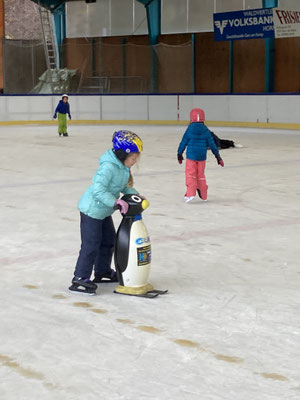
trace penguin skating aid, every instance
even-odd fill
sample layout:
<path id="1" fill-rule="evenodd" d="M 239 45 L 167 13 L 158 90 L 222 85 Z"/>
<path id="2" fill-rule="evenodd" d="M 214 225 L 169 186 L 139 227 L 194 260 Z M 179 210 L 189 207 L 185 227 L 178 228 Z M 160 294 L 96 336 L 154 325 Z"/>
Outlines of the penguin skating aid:
<path id="1" fill-rule="evenodd" d="M 129 204 L 128 212 L 124 215 L 117 232 L 115 248 L 114 260 L 119 283 L 114 292 L 116 293 L 151 298 L 157 297 L 158 295 L 167 293 L 167 291 L 155 290 L 152 285 L 148 283 L 151 264 L 151 245 L 149 235 L 142 219 L 141 213 L 149 206 L 149 202 L 138 195 L 125 195 L 121 198 Z"/>

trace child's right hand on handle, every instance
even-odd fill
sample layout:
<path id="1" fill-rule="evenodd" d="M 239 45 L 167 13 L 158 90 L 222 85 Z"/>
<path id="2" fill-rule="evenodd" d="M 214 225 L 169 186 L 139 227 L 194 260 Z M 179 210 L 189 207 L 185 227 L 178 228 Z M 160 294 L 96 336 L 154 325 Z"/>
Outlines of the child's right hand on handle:
<path id="1" fill-rule="evenodd" d="M 224 162 L 220 156 L 216 156 L 217 161 L 218 165 L 222 165 L 220 166 L 224 167 Z"/>
<path id="2" fill-rule="evenodd" d="M 115 209 L 119 209 L 121 213 L 122 214 L 126 214 L 128 210 L 129 206 L 128 203 L 121 199 L 117 199 L 119 200 L 116 200 L 114 207 Z"/>
<path id="3" fill-rule="evenodd" d="M 177 157 L 177 159 L 179 164 L 182 164 L 182 162 L 184 159 L 181 153 L 180 155 L 178 152 Z"/>
<path id="4" fill-rule="evenodd" d="M 54 120 L 55 119 L 57 118 L 57 114 L 55 113 L 53 116 Z"/>

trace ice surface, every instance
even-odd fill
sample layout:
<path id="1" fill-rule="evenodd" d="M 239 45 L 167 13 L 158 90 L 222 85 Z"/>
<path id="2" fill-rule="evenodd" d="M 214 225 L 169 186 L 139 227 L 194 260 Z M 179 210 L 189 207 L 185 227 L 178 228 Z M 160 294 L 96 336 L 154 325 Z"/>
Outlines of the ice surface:
<path id="1" fill-rule="evenodd" d="M 1 400 L 134 400 L 282 400 L 300 399 L 300 270 L 299 266 L 300 132 L 223 128 L 212 129 L 221 137 L 231 139 L 245 146 L 240 149 L 229 149 L 221 151 L 226 167 L 218 166 L 212 153 L 208 154 L 206 173 L 209 188 L 207 203 L 197 199 L 187 205 L 184 201 L 184 165 L 177 165 L 176 151 L 185 128 L 176 126 L 70 126 L 68 138 L 58 137 L 55 126 L 0 126 L 1 183 L 1 233 L 0 386 Z M 114 284 L 102 285 L 97 296 L 85 297 L 68 292 L 80 245 L 78 199 L 90 182 L 98 166 L 98 158 L 111 144 L 112 133 L 119 128 L 131 129 L 142 136 L 145 149 L 138 167 L 133 169 L 136 188 L 150 200 L 150 207 L 142 214 L 152 241 L 152 265 L 150 282 L 158 289 L 170 289 L 168 294 L 152 300 L 113 294 Z M 115 212 L 114 218 L 117 228 L 121 216 Z"/>

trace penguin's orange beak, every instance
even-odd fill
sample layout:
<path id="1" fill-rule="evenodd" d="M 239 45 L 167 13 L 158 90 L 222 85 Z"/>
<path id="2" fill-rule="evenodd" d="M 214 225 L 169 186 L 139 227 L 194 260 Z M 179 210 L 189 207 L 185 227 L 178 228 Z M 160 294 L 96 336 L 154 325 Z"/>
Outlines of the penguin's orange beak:
<path id="1" fill-rule="evenodd" d="M 144 210 L 148 208 L 150 204 L 148 201 L 148 200 L 145 199 L 142 201 L 142 205 L 141 203 L 143 210 Z"/>

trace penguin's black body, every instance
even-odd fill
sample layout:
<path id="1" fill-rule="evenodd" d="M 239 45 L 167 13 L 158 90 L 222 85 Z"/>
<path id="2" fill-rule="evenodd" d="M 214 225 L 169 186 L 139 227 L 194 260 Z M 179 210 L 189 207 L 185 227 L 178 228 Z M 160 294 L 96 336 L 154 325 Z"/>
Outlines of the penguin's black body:
<path id="1" fill-rule="evenodd" d="M 128 203 L 129 207 L 127 213 L 124 215 L 117 232 L 114 257 L 114 260 L 119 283 L 115 290 L 116 293 L 146 297 L 156 297 L 157 295 L 166 293 L 167 291 L 154 290 L 152 285 L 148 283 L 151 264 L 151 245 L 149 235 L 142 218 L 141 214 L 149 205 L 148 201 L 135 194 L 123 195 L 122 199 Z"/>

